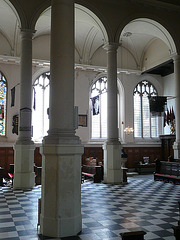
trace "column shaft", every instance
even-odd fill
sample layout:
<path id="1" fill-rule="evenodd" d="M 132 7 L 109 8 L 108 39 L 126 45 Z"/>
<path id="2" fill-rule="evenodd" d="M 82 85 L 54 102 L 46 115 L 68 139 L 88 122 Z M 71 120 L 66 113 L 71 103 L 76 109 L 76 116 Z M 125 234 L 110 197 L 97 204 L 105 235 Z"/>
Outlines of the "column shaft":
<path id="1" fill-rule="evenodd" d="M 108 114 L 108 119 L 107 123 L 108 133 L 108 141 L 113 142 L 115 141 L 116 143 L 118 140 L 118 127 L 117 104 L 117 50 L 118 46 L 117 44 L 114 44 L 106 46 L 108 58 L 107 61 L 107 69 L 108 81 L 107 79 L 108 97 L 107 104 L 108 110 L 107 108 Z"/>
<path id="2" fill-rule="evenodd" d="M 51 71 L 50 104 L 50 133 L 54 129 L 61 129 L 69 131 L 74 132 L 73 126 L 74 122 L 73 114 L 74 102 L 74 24 L 72 24 L 74 21 L 74 7 L 72 0 L 52 0 L 51 37 L 51 66 L 50 73 Z"/>
<path id="3" fill-rule="evenodd" d="M 31 139 L 31 116 L 32 112 L 31 108 L 32 104 L 32 41 L 33 31 L 30 29 L 22 29 L 21 32 L 21 67 L 20 90 L 20 102 L 19 125 L 19 135 L 17 140 L 14 146 L 15 153 L 14 162 L 14 179 L 13 188 L 21 188 L 25 189 L 33 187 L 35 182 L 34 165 L 34 151 L 35 147 L 33 142 Z"/>
<path id="4" fill-rule="evenodd" d="M 51 77 L 50 82 L 50 106 L 49 110 L 50 116 L 50 128 L 48 134 L 44 139 L 41 149 L 42 157 L 42 165 L 43 169 L 42 174 L 42 194 L 40 224 L 41 234 L 50 237 L 67 237 L 77 235 L 82 229 L 81 202 L 81 156 L 83 152 L 83 148 L 80 142 L 79 137 L 75 136 L 74 117 L 74 0 L 52 0 L 51 17 L 51 62 L 50 73 Z"/>
<path id="5" fill-rule="evenodd" d="M 123 182 L 123 173 L 121 167 L 121 144 L 119 140 L 118 139 L 118 131 L 117 98 L 117 52 L 118 44 L 109 44 L 104 47 L 107 51 L 107 72 L 108 76 L 107 83 L 107 107 L 108 117 L 107 121 L 108 135 L 107 140 L 104 144 L 103 146 L 104 152 L 104 182 L 114 184 Z"/>
<path id="6" fill-rule="evenodd" d="M 20 92 L 20 106 L 19 127 L 19 140 L 30 141 L 31 141 L 31 127 L 32 97 L 32 37 L 34 32 L 31 30 L 21 30 L 21 71 Z"/>

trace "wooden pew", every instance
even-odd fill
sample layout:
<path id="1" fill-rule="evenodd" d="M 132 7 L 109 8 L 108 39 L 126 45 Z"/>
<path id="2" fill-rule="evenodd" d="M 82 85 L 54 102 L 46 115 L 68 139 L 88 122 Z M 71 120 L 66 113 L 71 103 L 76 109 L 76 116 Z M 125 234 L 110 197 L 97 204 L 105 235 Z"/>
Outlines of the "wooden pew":
<path id="1" fill-rule="evenodd" d="M 93 178 L 94 182 L 94 183 L 98 183 L 102 181 L 103 179 L 103 166 L 96 166 L 82 165 L 82 176 L 84 176 L 86 180 L 87 177 Z"/>
<path id="2" fill-rule="evenodd" d="M 154 176 L 154 180 L 155 180 L 173 183 L 176 184 L 180 184 L 180 162 L 173 161 L 173 162 L 164 161 L 160 161 L 158 158 L 156 161 L 156 166 Z"/>

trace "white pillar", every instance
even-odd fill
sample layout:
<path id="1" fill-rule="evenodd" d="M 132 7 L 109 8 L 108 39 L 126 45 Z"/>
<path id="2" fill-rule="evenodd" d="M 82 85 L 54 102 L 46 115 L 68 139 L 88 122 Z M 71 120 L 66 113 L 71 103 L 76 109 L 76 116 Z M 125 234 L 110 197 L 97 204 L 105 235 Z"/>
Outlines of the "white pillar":
<path id="1" fill-rule="evenodd" d="M 19 135 L 17 140 L 14 146 L 15 153 L 14 162 L 14 178 L 13 187 L 17 189 L 17 188 L 22 189 L 28 189 L 34 187 L 35 182 L 34 165 L 34 151 L 35 147 L 33 142 L 31 139 L 31 130 L 32 98 L 32 38 L 34 31 L 27 29 L 21 29 L 21 68 L 20 91 L 20 102 L 19 125 Z"/>
<path id="2" fill-rule="evenodd" d="M 174 152 L 174 157 L 175 159 L 179 158 L 180 160 L 180 56 L 178 55 L 174 57 L 174 68 L 175 86 L 175 121 L 176 135 L 176 139 L 173 146 Z"/>
<path id="3" fill-rule="evenodd" d="M 50 128 L 47 137 L 44 138 L 41 152 L 43 157 L 42 162 L 42 192 L 40 224 L 40 230 L 42 235 L 50 237 L 65 237 L 77 235 L 82 229 L 81 202 L 81 157 L 83 150 L 79 137 L 75 136 L 74 115 L 74 0 L 52 0 L 51 17 L 51 61 L 50 72 L 51 76 L 50 85 L 50 106 L 49 110 L 50 122 Z"/>
<path id="4" fill-rule="evenodd" d="M 107 51 L 108 60 L 107 61 L 107 75 L 108 73 L 107 87 L 108 91 L 107 92 L 107 103 L 108 107 L 107 112 L 108 112 L 107 127 L 107 131 L 108 136 L 107 140 L 104 144 L 103 146 L 104 152 L 104 182 L 107 183 L 122 183 L 123 181 L 123 173 L 121 167 L 121 144 L 118 138 L 118 131 L 117 98 L 117 52 L 118 44 L 112 43 L 110 44 L 109 44 L 104 47 Z"/>

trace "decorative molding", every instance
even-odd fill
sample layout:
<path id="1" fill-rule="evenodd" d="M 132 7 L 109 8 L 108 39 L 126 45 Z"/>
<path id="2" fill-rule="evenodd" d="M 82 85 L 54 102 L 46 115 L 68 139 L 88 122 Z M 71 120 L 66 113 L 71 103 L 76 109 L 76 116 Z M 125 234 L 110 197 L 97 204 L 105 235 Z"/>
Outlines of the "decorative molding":
<path id="1" fill-rule="evenodd" d="M 102 73 L 107 73 L 107 67 L 103 66 L 86 65 L 84 64 L 75 64 L 75 70 L 86 71 L 92 71 Z M 20 65 L 20 58 L 17 57 L 7 56 L 0 55 L 0 63 L 4 63 L 11 64 Z M 32 65 L 35 67 L 39 67 L 44 68 L 50 67 L 50 61 L 41 60 L 37 59 L 33 59 L 32 61 Z M 138 70 L 134 70 L 128 69 L 117 68 L 117 73 L 120 74 L 118 73 L 132 74 L 141 75 L 142 71 Z"/>

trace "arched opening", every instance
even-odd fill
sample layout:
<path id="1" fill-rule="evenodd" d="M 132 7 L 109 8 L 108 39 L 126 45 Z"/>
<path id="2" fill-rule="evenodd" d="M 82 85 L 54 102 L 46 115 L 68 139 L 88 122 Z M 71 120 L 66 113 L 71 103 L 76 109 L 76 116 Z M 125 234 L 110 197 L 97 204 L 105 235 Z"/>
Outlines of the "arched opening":
<path id="1" fill-rule="evenodd" d="M 128 23 L 124 28 L 121 33 L 120 37 L 120 41 L 121 45 L 119 49 L 119 54 L 123 55 L 119 59 L 123 59 L 123 66 L 118 65 L 124 69 L 145 71 L 156 66 L 165 62 L 171 59 L 174 54 L 176 54 L 176 47 L 172 38 L 168 31 L 159 23 L 153 20 L 145 18 L 138 18 Z M 119 63 L 120 65 L 120 60 Z"/>

